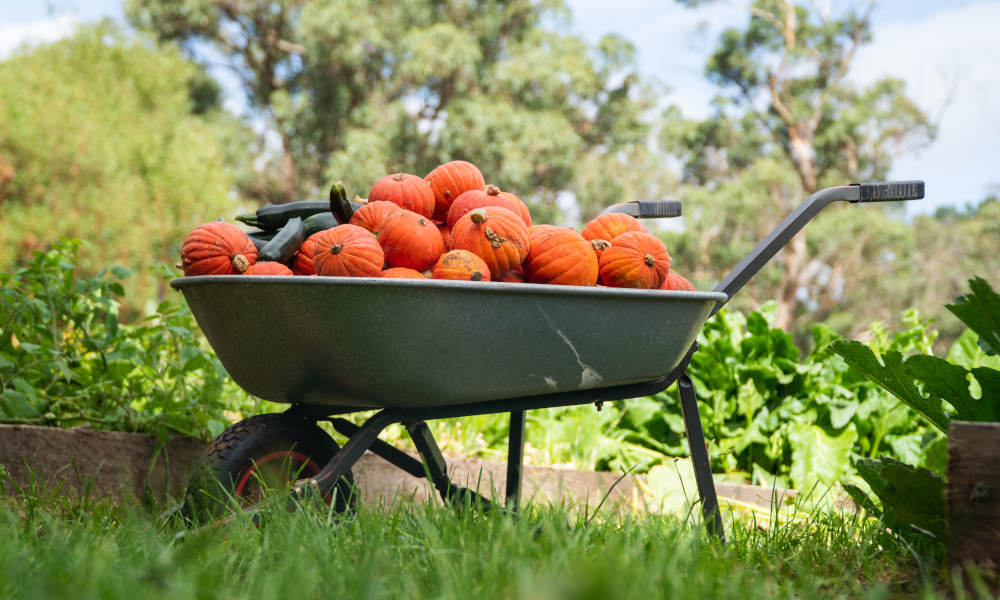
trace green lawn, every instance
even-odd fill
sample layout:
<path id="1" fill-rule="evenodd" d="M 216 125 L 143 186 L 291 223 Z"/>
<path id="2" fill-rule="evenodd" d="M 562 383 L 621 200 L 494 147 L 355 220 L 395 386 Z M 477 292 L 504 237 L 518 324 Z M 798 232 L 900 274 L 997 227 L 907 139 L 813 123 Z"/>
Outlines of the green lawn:
<path id="1" fill-rule="evenodd" d="M 269 513 L 264 528 L 256 529 L 243 518 L 211 529 L 191 530 L 175 518 L 162 520 L 135 504 L 124 508 L 19 496 L 0 500 L 0 598 L 523 598 L 697 598 L 942 597 L 950 591 L 939 564 L 916 558 L 873 522 L 850 515 L 817 512 L 805 522 L 789 523 L 767 531 L 748 523 L 729 523 L 729 540 L 725 547 L 707 539 L 698 523 L 682 523 L 677 517 L 648 515 L 592 517 L 552 507 L 531 507 L 518 519 L 500 515 L 460 514 L 437 505 L 400 504 L 376 509 L 361 507 L 351 516 L 328 515 L 314 509 Z"/>

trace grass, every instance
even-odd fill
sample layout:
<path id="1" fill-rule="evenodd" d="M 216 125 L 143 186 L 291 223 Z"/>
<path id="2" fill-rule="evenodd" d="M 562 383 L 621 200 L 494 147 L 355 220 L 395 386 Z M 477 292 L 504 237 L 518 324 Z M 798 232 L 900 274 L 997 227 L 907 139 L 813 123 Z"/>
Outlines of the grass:
<path id="1" fill-rule="evenodd" d="M 253 528 L 245 517 L 215 528 L 192 530 L 176 517 L 159 518 L 136 504 L 121 506 L 84 499 L 69 501 L 29 491 L 0 499 L 0 597 L 5 598 L 462 598 L 739 598 L 834 598 L 940 597 L 951 588 L 933 565 L 924 565 L 925 579 L 913 555 L 873 521 L 850 514 L 815 512 L 807 519 L 765 529 L 744 521 L 730 521 L 726 546 L 708 538 L 698 524 L 646 513 L 594 515 L 558 507 L 530 506 L 519 518 L 454 511 L 434 504 L 418 505 L 403 501 L 387 507 L 361 507 L 352 515 L 337 515 L 311 509 L 269 512 L 264 528 Z"/>

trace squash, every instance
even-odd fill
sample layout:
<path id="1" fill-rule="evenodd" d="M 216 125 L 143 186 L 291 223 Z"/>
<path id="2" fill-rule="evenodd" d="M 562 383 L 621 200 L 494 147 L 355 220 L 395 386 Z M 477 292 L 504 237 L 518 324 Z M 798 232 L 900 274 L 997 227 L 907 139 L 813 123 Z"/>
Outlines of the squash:
<path id="1" fill-rule="evenodd" d="M 447 217 L 451 204 L 465 191 L 485 188 L 485 181 L 483 175 L 477 167 L 471 163 L 461 160 L 453 160 L 440 165 L 431 171 L 425 178 L 432 189 L 435 200 L 433 218 L 438 221 L 447 221 Z"/>
<path id="2" fill-rule="evenodd" d="M 526 227 L 530 227 L 532 223 L 529 208 L 516 196 L 506 192 L 502 192 L 497 186 L 488 185 L 483 189 L 469 190 L 458 196 L 452 204 L 448 213 L 447 223 L 449 227 L 453 227 L 455 222 L 462 216 L 474 209 L 484 206 L 500 206 L 508 209 L 522 217 Z"/>
<path id="3" fill-rule="evenodd" d="M 611 241 L 619 235 L 628 231 L 635 231 L 646 232 L 645 228 L 638 220 L 631 216 L 623 213 L 610 213 L 600 215 L 589 221 L 580 234 L 587 240 L 603 239 Z"/>
<path id="4" fill-rule="evenodd" d="M 505 208 L 494 206 L 488 206 L 475 209 L 461 217 L 452 228 L 452 248 L 467 250 L 477 255 L 486 262 L 492 277 L 496 277 L 519 266 L 527 254 L 529 247 L 528 231 L 520 216 Z"/>
<path id="5" fill-rule="evenodd" d="M 527 283 L 527 279 L 523 271 L 519 269 L 515 269 L 505 273 L 498 277 L 490 280 L 496 282 L 521 283 Z"/>
<path id="6" fill-rule="evenodd" d="M 621 287 L 651 289 L 658 288 L 669 272 L 670 257 L 662 242 L 657 238 L 647 233 L 632 231 L 621 234 L 611 241 L 611 246 L 604 251 L 599 261 L 600 280 L 609 287 Z"/>
<path id="7" fill-rule="evenodd" d="M 421 272 L 410 268 L 402 267 L 392 267 L 382 271 L 382 278 L 403 278 L 426 279 L 425 275 Z"/>
<path id="8" fill-rule="evenodd" d="M 372 187 L 368 197 L 368 202 L 387 201 L 395 203 L 398 207 L 415 212 L 430 219 L 435 209 L 435 197 L 430 185 L 423 179 L 415 175 L 403 173 L 396 173 L 379 179 Z"/>
<path id="9" fill-rule="evenodd" d="M 368 202 L 355 211 L 350 220 L 350 224 L 360 226 L 376 235 L 380 232 L 382 221 L 390 213 L 401 209 L 396 203 L 385 201 L 376 201 L 374 202 Z"/>
<path id="10" fill-rule="evenodd" d="M 658 289 L 665 290 L 673 290 L 696 291 L 695 287 L 684 277 L 672 271 L 667 274 Z"/>
<path id="11" fill-rule="evenodd" d="M 283 264 L 279 262 L 271 261 L 259 261 L 249 267 L 242 275 L 293 275 L 293 271 Z"/>
<path id="12" fill-rule="evenodd" d="M 490 271 L 486 263 L 478 256 L 466 250 L 452 250 L 440 256 L 433 268 L 432 275 L 434 279 L 481 281 L 490 281 L 491 277 Z"/>
<path id="13" fill-rule="evenodd" d="M 598 262 L 592 245 L 573 229 L 548 225 L 540 225 L 529 228 L 529 250 L 522 267 L 528 282 L 544 284 L 595 286 L 597 282 L 599 269 Z"/>
<path id="14" fill-rule="evenodd" d="M 235 274 L 242 273 L 257 260 L 258 251 L 252 240 L 236 225 L 220 221 L 214 221 L 197 226 L 183 241 L 181 249 L 181 266 L 186 276 Z"/>
<path id="15" fill-rule="evenodd" d="M 314 234 L 311 239 L 315 240 L 313 259 L 316 274 L 324 276 L 380 277 L 384 261 L 384 254 L 377 240 L 370 232 L 356 225 L 345 224 Z"/>
<path id="16" fill-rule="evenodd" d="M 313 257 L 315 248 L 316 238 L 319 232 L 310 236 L 304 241 L 293 259 L 291 267 L 295 275 L 316 275 Z"/>
<path id="17" fill-rule="evenodd" d="M 434 265 L 444 250 L 443 239 L 435 224 L 429 219 L 409 210 L 397 210 L 386 216 L 382 223 L 377 239 L 383 250 L 385 263 L 389 267 L 406 267 L 420 271 Z"/>

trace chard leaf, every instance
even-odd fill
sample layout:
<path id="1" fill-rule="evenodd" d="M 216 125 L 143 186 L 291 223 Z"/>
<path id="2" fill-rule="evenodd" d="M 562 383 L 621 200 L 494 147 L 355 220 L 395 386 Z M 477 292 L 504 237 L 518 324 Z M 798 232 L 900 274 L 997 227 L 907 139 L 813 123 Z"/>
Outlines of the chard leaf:
<path id="1" fill-rule="evenodd" d="M 835 436 L 828 435 L 821 427 L 800 421 L 791 424 L 788 431 L 788 436 L 792 449 L 792 462 L 790 470 L 790 476 L 795 486 L 804 492 L 808 492 L 816 485 L 820 486 L 816 491 L 820 494 L 826 486 L 840 479 L 850 467 L 850 453 L 857 438 L 857 432 L 853 423 Z"/>
<path id="2" fill-rule="evenodd" d="M 888 351 L 883 356 L 884 364 L 877 359 L 871 349 L 857 341 L 847 340 L 839 340 L 829 345 L 832 350 L 843 357 L 848 364 L 899 398 L 927 419 L 942 432 L 947 432 L 949 420 L 943 411 L 938 400 L 927 399 L 915 387 L 912 374 L 907 370 L 903 363 L 902 355 L 896 351 Z"/>
<path id="3" fill-rule="evenodd" d="M 857 460 L 858 471 L 882 502 L 884 508 L 888 509 L 903 522 L 942 541 L 946 540 L 946 524 L 944 491 L 945 483 L 941 477 L 926 469 L 916 468 L 891 458 L 871 459 L 862 459 Z"/>

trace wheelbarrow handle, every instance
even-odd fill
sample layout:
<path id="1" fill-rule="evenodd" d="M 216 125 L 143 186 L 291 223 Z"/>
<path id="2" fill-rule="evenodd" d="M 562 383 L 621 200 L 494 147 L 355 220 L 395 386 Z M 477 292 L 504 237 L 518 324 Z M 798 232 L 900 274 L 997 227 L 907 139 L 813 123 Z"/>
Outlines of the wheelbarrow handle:
<path id="1" fill-rule="evenodd" d="M 682 215 L 682 209 L 681 202 L 676 200 L 663 200 L 659 201 L 634 201 L 612 205 L 603 210 L 600 214 L 617 213 L 624 213 L 636 218 L 665 218 L 678 217 Z"/>
<path id="2" fill-rule="evenodd" d="M 780 250 L 817 214 L 828 205 L 837 201 L 846 201 L 852 203 L 922 199 L 924 195 L 924 181 L 898 181 L 896 182 L 868 182 L 828 188 L 816 192 L 811 195 L 791 213 L 733 269 L 716 287 L 714 291 L 726 293 L 727 300 L 717 304 L 711 314 L 716 313 Z"/>

